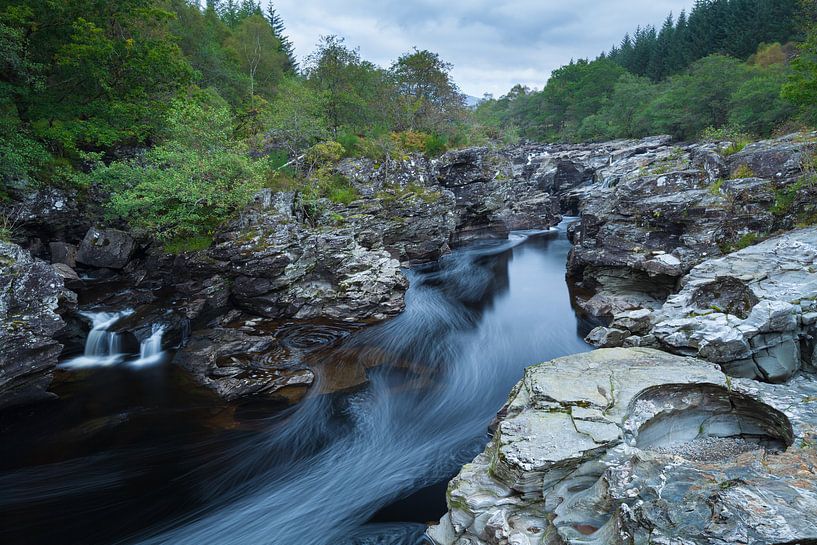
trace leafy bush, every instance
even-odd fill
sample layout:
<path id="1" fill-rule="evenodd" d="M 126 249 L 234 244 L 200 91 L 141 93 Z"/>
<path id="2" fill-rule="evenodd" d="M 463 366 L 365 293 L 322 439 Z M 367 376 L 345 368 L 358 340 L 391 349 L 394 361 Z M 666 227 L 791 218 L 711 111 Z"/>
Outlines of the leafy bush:
<path id="1" fill-rule="evenodd" d="M 359 156 L 365 157 L 377 162 L 382 162 L 397 154 L 397 149 L 393 141 L 388 137 L 384 135 L 379 135 L 360 139 L 358 146 L 359 152 Z"/>
<path id="2" fill-rule="evenodd" d="M 710 126 L 703 130 L 701 134 L 701 139 L 707 142 L 715 143 L 730 142 L 728 146 L 720 151 L 725 156 L 732 155 L 742 150 L 756 138 L 741 131 L 733 125 L 729 125 L 723 127 L 717 128 Z"/>
<path id="3" fill-rule="evenodd" d="M 90 180 L 110 189 L 113 194 L 107 207 L 109 215 L 125 219 L 133 227 L 151 234 L 160 241 L 166 242 L 185 237 L 207 235 L 218 225 L 247 203 L 262 183 L 267 166 L 261 161 L 254 162 L 248 156 L 246 147 L 231 139 L 231 117 L 227 104 L 213 92 L 197 92 L 186 101 L 173 101 L 166 124 L 165 140 L 140 159 L 114 162 L 109 165 L 98 165 L 89 176 Z"/>
<path id="4" fill-rule="evenodd" d="M 344 156 L 349 157 L 354 157 L 358 155 L 360 151 L 360 139 L 356 134 L 349 132 L 342 132 L 337 135 L 336 141 L 344 147 Z"/>
<path id="5" fill-rule="evenodd" d="M 306 162 L 312 166 L 318 168 L 328 166 L 338 162 L 343 156 L 345 151 L 343 146 L 339 143 L 334 141 L 329 141 L 316 144 L 308 149 L 305 155 Z"/>
<path id="6" fill-rule="evenodd" d="M 429 137 L 429 135 L 425 133 L 409 130 L 405 131 L 399 132 L 393 132 L 390 134 L 390 138 L 401 151 L 409 153 L 414 152 L 422 153 L 426 151 L 426 142 Z"/>
<path id="7" fill-rule="evenodd" d="M 339 175 L 334 175 L 319 181 L 319 187 L 320 193 L 331 201 L 335 203 L 347 205 L 359 198 L 359 194 L 355 188 L 349 184 L 348 180 Z"/>
<path id="8" fill-rule="evenodd" d="M 442 155 L 448 148 L 448 138 L 443 135 L 432 134 L 427 136 L 425 143 L 425 152 L 430 157 L 436 157 Z"/>

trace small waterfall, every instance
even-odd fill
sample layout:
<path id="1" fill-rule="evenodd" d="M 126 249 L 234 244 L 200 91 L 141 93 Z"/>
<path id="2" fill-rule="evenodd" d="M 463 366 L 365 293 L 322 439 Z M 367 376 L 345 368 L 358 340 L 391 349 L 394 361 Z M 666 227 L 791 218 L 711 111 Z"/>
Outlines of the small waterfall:
<path id="1" fill-rule="evenodd" d="M 140 357 L 131 364 L 137 366 L 151 365 L 161 361 L 164 355 L 162 348 L 162 338 L 165 328 L 158 324 L 153 324 L 152 329 L 152 334 L 141 342 L 140 349 Z"/>
<path id="2" fill-rule="evenodd" d="M 133 313 L 131 308 L 120 312 L 86 312 L 80 313 L 92 321 L 92 328 L 88 335 L 85 346 L 84 354 L 62 364 L 63 367 L 71 367 L 76 368 L 96 366 L 107 366 L 115 364 L 124 359 L 125 355 L 122 351 L 121 335 L 107 330 L 119 320 Z"/>

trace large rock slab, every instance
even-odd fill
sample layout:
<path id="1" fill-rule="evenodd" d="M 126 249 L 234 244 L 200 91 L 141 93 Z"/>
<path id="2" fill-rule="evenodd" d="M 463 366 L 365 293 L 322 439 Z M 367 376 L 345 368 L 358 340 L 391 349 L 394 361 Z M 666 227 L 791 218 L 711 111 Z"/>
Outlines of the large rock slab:
<path id="1" fill-rule="evenodd" d="M 817 537 L 817 452 L 811 445 L 817 430 L 817 415 L 801 406 L 813 398 L 817 382 L 805 377 L 785 387 L 737 379 L 730 381 L 714 364 L 648 349 L 609 349 L 561 358 L 528 369 L 501 412 L 495 435 L 487 449 L 450 482 L 447 495 L 449 511 L 427 534 L 436 545 L 573 544 L 621 545 L 655 543 L 701 544 L 809 542 Z"/>
<path id="2" fill-rule="evenodd" d="M 121 269 L 127 265 L 136 249 L 136 245 L 132 237 L 126 232 L 115 229 L 102 229 L 93 226 L 87 232 L 79 246 L 75 261 L 88 266 L 116 269 Z"/>
<path id="3" fill-rule="evenodd" d="M 646 332 L 642 323 L 638 331 L 632 331 L 629 324 L 614 319 L 612 326 L 617 331 L 624 330 L 636 335 L 650 335 L 665 349 L 675 353 L 697 357 L 717 363 L 730 375 L 776 382 L 785 381 L 802 367 L 813 368 L 815 353 L 813 338 L 817 329 L 817 226 L 798 230 L 778 236 L 720 258 L 708 260 L 695 267 L 681 281 L 682 288 L 678 293 L 669 297 L 664 305 L 650 316 L 651 328 Z M 597 340 L 611 338 L 600 329 L 592 334 Z M 624 340 L 618 333 L 614 338 Z"/>
<path id="4" fill-rule="evenodd" d="M 65 325 L 60 315 L 61 304 L 75 302 L 74 294 L 64 289 L 63 280 L 51 265 L 34 258 L 26 251 L 14 244 L 0 242 L 0 408 L 12 405 L 48 398 L 47 390 L 62 346 L 54 337 L 62 330 Z"/>

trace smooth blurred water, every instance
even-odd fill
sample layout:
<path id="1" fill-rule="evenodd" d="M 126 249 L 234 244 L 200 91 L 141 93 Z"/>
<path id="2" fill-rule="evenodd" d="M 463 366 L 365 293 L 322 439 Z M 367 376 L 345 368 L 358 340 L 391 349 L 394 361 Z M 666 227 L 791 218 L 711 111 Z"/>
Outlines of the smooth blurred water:
<path id="1" fill-rule="evenodd" d="M 444 513 L 444 483 L 485 446 L 487 426 L 528 364 L 590 349 L 581 338 L 590 326 L 581 322 L 572 309 L 564 276 L 568 244 L 562 223 L 557 231 L 512 234 L 508 241 L 484 243 L 451 253 L 438 263 L 408 272 L 411 282 L 405 312 L 394 319 L 346 337 L 339 346 L 320 352 L 321 359 L 366 362 L 368 383 L 352 392 L 321 395 L 320 383 L 302 403 L 275 413 L 208 407 L 204 399 L 181 401 L 167 365 L 147 369 L 154 376 L 128 375 L 146 388 L 157 381 L 165 385 L 166 399 L 147 402 L 131 392 L 121 408 L 127 422 L 114 425 L 108 441 L 92 440 L 83 454 L 47 457 L 30 447 L 43 463 L 17 463 L 0 473 L 0 516 L 14 516 L 8 542 L 1 539 L 10 527 L 0 528 L 0 543 L 60 543 L 239 544 L 421 544 L 425 524 Z M 83 399 L 85 408 L 95 397 L 86 387 L 93 377 L 88 377 L 67 394 Z M 10 435 L 27 445 L 30 439 L 18 424 L 10 426 Z M 94 405 L 110 418 L 115 402 L 102 399 Z M 211 430 L 229 412 L 226 429 Z M 46 419 L 42 414 L 28 416 L 33 425 Z M 3 445 L 0 454 L 15 451 Z"/>

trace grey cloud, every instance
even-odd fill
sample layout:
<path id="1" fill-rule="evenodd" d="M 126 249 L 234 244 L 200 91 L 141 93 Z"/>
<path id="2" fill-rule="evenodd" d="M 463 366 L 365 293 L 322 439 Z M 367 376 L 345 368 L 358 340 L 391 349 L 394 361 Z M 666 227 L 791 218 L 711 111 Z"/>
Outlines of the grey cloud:
<path id="1" fill-rule="evenodd" d="M 300 59 L 312 52 L 321 35 L 334 34 L 344 37 L 349 45 L 359 47 L 363 57 L 385 67 L 401 54 L 415 47 L 435 51 L 454 66 L 454 77 L 465 92 L 479 97 L 486 91 L 500 96 L 517 83 L 540 87 L 545 83 L 551 71 L 571 59 L 595 56 L 621 39 L 626 32 L 631 32 L 639 25 L 659 25 L 670 11 L 676 14 L 692 5 L 693 0 L 514 0 L 503 2 L 483 0 L 435 2 L 428 0 L 361 0 L 344 2 L 336 0 L 279 0 L 274 4 L 284 19 Z"/>

